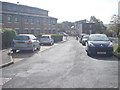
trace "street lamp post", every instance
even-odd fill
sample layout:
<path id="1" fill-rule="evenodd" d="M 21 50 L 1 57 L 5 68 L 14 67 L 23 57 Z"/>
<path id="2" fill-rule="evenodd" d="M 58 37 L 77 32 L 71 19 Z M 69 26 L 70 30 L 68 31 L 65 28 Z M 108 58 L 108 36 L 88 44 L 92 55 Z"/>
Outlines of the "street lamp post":
<path id="1" fill-rule="evenodd" d="M 17 7 L 18 17 L 17 15 L 18 21 L 18 28 L 19 28 L 17 32 L 18 35 L 20 31 L 20 21 L 19 8 L 19 2 L 17 2 Z"/>
<path id="2" fill-rule="evenodd" d="M 19 29 L 21 32 L 19 33 L 23 33 L 23 27 L 22 24 L 23 26 L 22 21 L 22 15 L 20 15 L 20 8 L 19 4 L 20 6 L 19 2 L 17 2 L 18 10 L 19 23 Z"/>

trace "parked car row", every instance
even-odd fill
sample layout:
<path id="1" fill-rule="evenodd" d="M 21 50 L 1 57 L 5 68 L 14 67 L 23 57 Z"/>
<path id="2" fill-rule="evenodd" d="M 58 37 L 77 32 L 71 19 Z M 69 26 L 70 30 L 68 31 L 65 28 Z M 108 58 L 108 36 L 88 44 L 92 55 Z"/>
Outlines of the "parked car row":
<path id="1" fill-rule="evenodd" d="M 85 46 L 87 47 L 85 48 L 87 53 L 87 55 L 91 56 L 96 55 L 107 55 L 112 56 L 113 54 L 113 46 L 111 40 L 104 34 L 92 34 L 88 35 L 84 35 L 82 38 L 81 43 Z"/>
<path id="2" fill-rule="evenodd" d="M 46 44 L 54 45 L 52 44 L 54 44 L 54 40 L 52 39 L 50 35 L 41 35 L 43 36 L 39 39 L 33 35 L 31 34 L 20 34 L 16 36 L 13 40 L 12 47 L 12 51 L 15 52 L 17 51 L 15 50 L 29 50 L 33 52 L 36 50 L 40 50 L 41 46 L 41 45 Z"/>

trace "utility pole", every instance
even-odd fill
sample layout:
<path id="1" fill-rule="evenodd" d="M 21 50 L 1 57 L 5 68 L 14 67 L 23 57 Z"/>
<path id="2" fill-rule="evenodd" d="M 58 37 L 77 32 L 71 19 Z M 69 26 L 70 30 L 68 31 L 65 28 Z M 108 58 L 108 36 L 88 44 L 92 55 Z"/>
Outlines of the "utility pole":
<path id="1" fill-rule="evenodd" d="M 23 33 L 23 28 L 22 19 L 22 15 L 20 15 L 20 6 L 19 2 L 17 2 L 18 10 L 19 23 L 19 27 L 20 33 Z"/>

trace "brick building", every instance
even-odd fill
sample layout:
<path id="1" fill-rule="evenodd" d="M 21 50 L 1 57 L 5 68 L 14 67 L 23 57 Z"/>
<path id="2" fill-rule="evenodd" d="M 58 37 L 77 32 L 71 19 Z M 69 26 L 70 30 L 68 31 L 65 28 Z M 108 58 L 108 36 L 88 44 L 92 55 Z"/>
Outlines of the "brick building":
<path id="1" fill-rule="evenodd" d="M 0 8 L 0 15 L 2 18 L 1 20 L 2 24 L 2 28 L 11 28 L 15 30 L 18 34 L 23 33 L 30 33 L 35 35 L 42 34 L 50 34 L 58 32 L 56 30 L 57 18 L 52 17 L 48 16 L 48 12 L 47 10 L 39 9 L 41 8 L 32 7 L 24 5 L 16 4 L 5 2 L 1 2 L 2 8 L 1 10 Z"/>

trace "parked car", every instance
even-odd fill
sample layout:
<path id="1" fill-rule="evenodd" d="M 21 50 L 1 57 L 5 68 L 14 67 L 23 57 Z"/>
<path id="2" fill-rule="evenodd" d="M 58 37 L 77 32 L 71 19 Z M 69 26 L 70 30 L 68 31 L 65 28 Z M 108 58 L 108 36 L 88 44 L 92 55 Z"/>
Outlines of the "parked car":
<path id="1" fill-rule="evenodd" d="M 112 56 L 113 54 L 113 47 L 112 43 L 105 34 L 91 34 L 88 39 L 86 43 L 86 50 L 88 55 L 97 55 L 97 54 L 99 55 L 104 54 L 102 55 L 107 55 Z"/>
<path id="2" fill-rule="evenodd" d="M 51 35 L 42 35 L 40 39 L 40 43 L 41 45 L 44 44 L 48 44 L 53 45 L 54 44 L 54 40 L 52 39 Z"/>
<path id="3" fill-rule="evenodd" d="M 86 43 L 87 39 L 88 40 L 89 35 L 84 35 L 81 42 L 83 46 L 84 45 L 85 47 Z"/>
<path id="4" fill-rule="evenodd" d="M 84 35 L 85 35 L 87 34 L 82 34 L 81 33 L 79 42 L 82 43 L 82 39 Z"/>
<path id="5" fill-rule="evenodd" d="M 41 48 L 39 40 L 33 35 L 31 34 L 20 34 L 18 35 L 13 39 L 12 50 L 14 52 L 16 52 L 16 50 L 30 50 L 34 52 L 36 49 L 40 50 L 40 46 Z"/>

